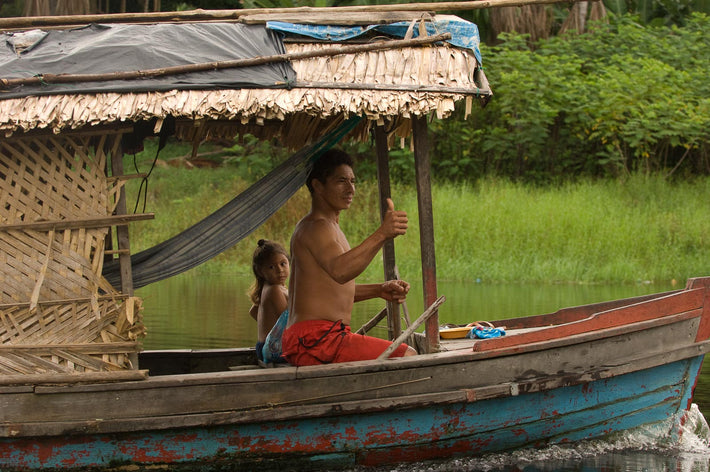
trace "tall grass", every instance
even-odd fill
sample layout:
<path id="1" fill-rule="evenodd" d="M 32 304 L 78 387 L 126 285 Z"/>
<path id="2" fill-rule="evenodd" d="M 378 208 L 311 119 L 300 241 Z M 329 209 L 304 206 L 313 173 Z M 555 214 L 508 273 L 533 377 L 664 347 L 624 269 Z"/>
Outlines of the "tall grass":
<path id="1" fill-rule="evenodd" d="M 710 216 L 710 178 L 671 183 L 661 177 L 636 175 L 624 180 L 584 181 L 553 187 L 537 187 L 496 179 L 486 179 L 474 184 L 440 184 L 433 187 L 437 274 L 440 279 L 495 282 L 565 282 L 586 283 L 684 280 L 687 276 L 710 275 Z M 184 169 L 157 166 L 148 183 L 147 211 L 156 212 L 156 220 L 137 223 L 131 227 L 132 251 L 138 252 L 176 234 L 226 203 L 249 185 L 231 168 L 203 169 Z M 260 228 L 229 250 L 194 271 L 249 273 L 251 254 L 259 238 L 274 239 L 287 245 L 293 228 L 310 207 L 310 196 L 303 188 Z M 395 240 L 398 267 L 402 276 L 411 279 L 421 277 L 416 192 L 411 187 L 398 185 L 392 191 L 396 208 L 406 210 L 410 218 L 410 230 Z M 353 207 L 341 214 L 341 225 L 352 246 L 358 244 L 377 227 L 379 219 L 376 182 L 360 182 Z M 378 257 L 361 278 L 367 280 L 382 279 L 382 267 Z M 139 182 L 131 182 L 128 188 L 129 202 L 135 202 Z"/>
<path id="2" fill-rule="evenodd" d="M 434 198 L 438 232 L 437 265 L 441 277 L 468 280 L 546 282 L 616 282 L 681 280 L 692 275 L 705 275 L 710 258 L 710 242 L 706 236 L 710 230 L 707 205 L 710 189 L 708 179 L 672 184 L 659 177 L 634 176 L 627 181 L 586 181 L 553 188 L 536 188 L 495 180 L 486 180 L 474 186 L 443 186 L 435 188 Z"/>

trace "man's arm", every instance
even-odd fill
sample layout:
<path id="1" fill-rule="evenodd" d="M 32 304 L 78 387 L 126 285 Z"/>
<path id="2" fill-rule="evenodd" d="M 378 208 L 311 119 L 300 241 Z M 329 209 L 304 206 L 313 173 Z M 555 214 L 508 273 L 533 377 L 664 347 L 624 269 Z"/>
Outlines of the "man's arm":
<path id="1" fill-rule="evenodd" d="M 387 199 L 388 209 L 379 228 L 369 236 L 359 245 L 344 252 L 342 247 L 336 242 L 325 237 L 313 237 L 309 249 L 319 264 L 329 275 L 334 280 L 341 284 L 352 281 L 366 269 L 387 240 L 406 233 L 408 221 L 406 211 L 394 211 L 394 205 L 391 199 Z M 316 231 L 323 236 L 326 232 Z M 321 225 L 325 225 L 325 222 L 317 222 Z"/>
<path id="2" fill-rule="evenodd" d="M 410 287 L 408 283 L 402 280 L 392 280 L 379 284 L 357 284 L 355 288 L 354 302 L 375 298 L 382 298 L 386 300 L 401 303 L 405 300 Z"/>

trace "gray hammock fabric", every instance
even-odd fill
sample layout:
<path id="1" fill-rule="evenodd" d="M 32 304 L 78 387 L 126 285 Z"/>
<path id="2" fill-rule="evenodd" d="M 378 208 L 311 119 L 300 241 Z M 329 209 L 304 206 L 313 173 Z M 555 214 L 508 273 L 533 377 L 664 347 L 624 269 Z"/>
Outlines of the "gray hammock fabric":
<path id="1" fill-rule="evenodd" d="M 195 267 L 226 250 L 247 236 L 262 224 L 282 206 L 305 182 L 312 165 L 322 153 L 329 149 L 354 128 L 360 118 L 351 118 L 329 133 L 317 142 L 298 151 L 260 180 L 222 207 L 201 221 L 179 234 L 153 247 L 135 254 L 131 256 L 133 287 L 138 288 L 173 276 Z M 114 288 L 120 289 L 121 284 L 119 263 L 115 259 L 104 266 L 103 275 Z"/>

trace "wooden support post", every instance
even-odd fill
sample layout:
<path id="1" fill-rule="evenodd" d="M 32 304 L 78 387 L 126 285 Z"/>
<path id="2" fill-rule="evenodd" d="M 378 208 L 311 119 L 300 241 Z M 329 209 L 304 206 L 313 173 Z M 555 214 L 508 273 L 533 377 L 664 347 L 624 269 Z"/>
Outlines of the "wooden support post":
<path id="1" fill-rule="evenodd" d="M 391 191 L 389 170 L 387 138 L 385 130 L 382 125 L 376 125 L 373 131 L 375 137 L 375 141 L 377 154 L 377 171 L 379 194 L 381 220 L 383 219 L 387 208 L 387 204 L 386 199 L 391 197 Z M 396 269 L 394 240 L 388 240 L 383 247 L 382 254 L 385 280 L 391 280 L 397 278 Z M 401 333 L 400 309 L 399 304 L 392 302 L 387 302 L 388 320 L 388 332 L 390 340 L 397 338 Z"/>
<path id="2" fill-rule="evenodd" d="M 119 263 L 121 282 L 121 291 L 124 296 L 131 297 L 134 295 L 130 249 L 129 229 L 128 225 L 125 224 L 116 226 L 117 249 L 119 259 Z M 120 133 L 115 136 L 116 141 L 111 150 L 111 169 L 112 177 L 118 177 L 123 175 L 123 162 L 122 133 Z M 116 206 L 114 211 L 115 215 L 131 217 L 127 213 L 126 196 L 125 187 L 121 187 L 117 195 L 117 199 Z M 130 352 L 128 357 L 133 370 L 137 370 L 139 366 L 138 352 Z M 125 303 L 134 303 L 130 300 L 126 300 Z"/>
<path id="3" fill-rule="evenodd" d="M 119 254 L 119 261 L 121 280 L 121 290 L 124 295 L 133 296 L 134 291 L 133 286 L 130 247 L 129 230 L 127 225 L 116 226 L 116 231 Z M 123 174 L 123 165 L 122 161 L 123 155 L 122 146 L 119 144 L 115 149 L 111 156 L 112 176 L 119 176 Z M 115 211 L 116 215 L 125 215 L 127 212 L 125 189 L 122 187 L 118 195 L 118 200 Z M 115 138 L 121 139 L 120 135 Z"/>
<path id="4" fill-rule="evenodd" d="M 416 184 L 417 188 L 421 254 L 423 284 L 424 306 L 431 306 L 437 299 L 436 264 L 435 256 L 434 231 L 430 170 L 431 166 L 427 129 L 426 116 L 412 117 L 414 148 Z M 438 312 L 427 319 L 425 327 L 428 348 L 429 352 L 439 352 Z"/>

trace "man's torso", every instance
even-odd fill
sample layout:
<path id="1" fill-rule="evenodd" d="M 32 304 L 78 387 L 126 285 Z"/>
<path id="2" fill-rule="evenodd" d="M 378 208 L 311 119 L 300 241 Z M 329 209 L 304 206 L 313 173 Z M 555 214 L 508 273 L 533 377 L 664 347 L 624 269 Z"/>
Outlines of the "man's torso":
<path id="1" fill-rule="evenodd" d="M 314 231 L 325 231 L 319 237 L 333 240 L 338 243 L 340 254 L 347 252 L 350 248 L 345 236 L 337 224 L 313 224 L 318 220 L 310 215 L 299 222 L 293 234 L 291 242 L 292 269 L 291 280 L 289 285 L 290 309 L 291 313 L 290 324 L 302 321 L 319 319 L 335 321 L 340 320 L 349 325 L 354 300 L 355 280 L 342 284 L 334 280 L 319 263 L 315 253 L 318 249 Z"/>

